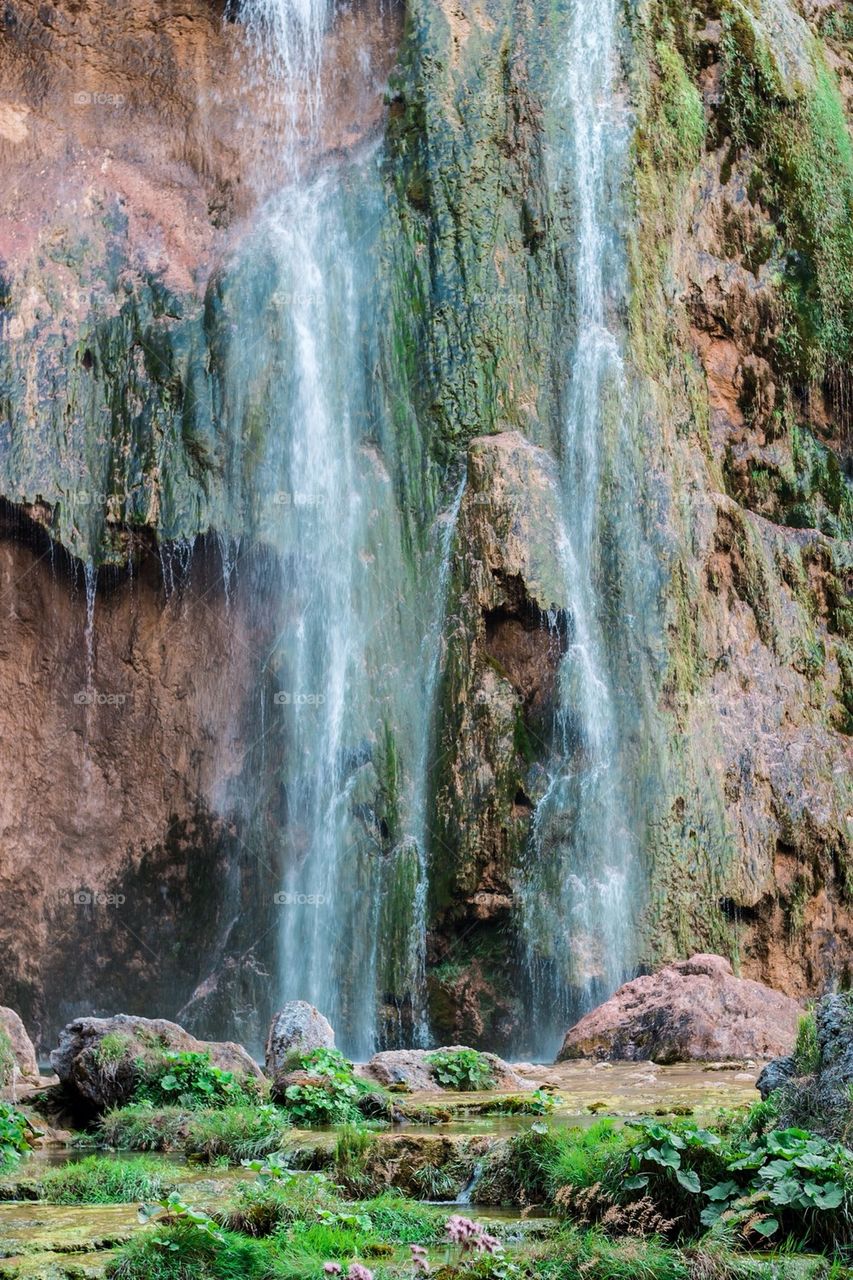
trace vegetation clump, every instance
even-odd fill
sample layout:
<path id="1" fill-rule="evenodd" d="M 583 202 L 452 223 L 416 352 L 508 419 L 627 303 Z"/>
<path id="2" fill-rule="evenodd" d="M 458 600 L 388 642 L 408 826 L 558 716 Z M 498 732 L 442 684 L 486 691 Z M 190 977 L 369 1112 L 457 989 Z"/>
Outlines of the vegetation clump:
<path id="1" fill-rule="evenodd" d="M 0 1025 L 0 1088 L 5 1087 L 14 1080 L 17 1064 L 10 1037 L 4 1027 Z"/>
<path id="2" fill-rule="evenodd" d="M 209 1161 L 224 1157 L 235 1163 L 279 1149 L 291 1126 L 287 1113 L 272 1104 L 240 1105 L 207 1110 L 187 1109 L 177 1106 L 157 1108 L 147 1102 L 109 1111 L 99 1124 L 98 1138 L 106 1146 L 121 1150 L 181 1152 L 189 1157 Z"/>
<path id="3" fill-rule="evenodd" d="M 157 1197 L 167 1193 L 174 1185 L 172 1171 L 163 1162 L 144 1158 L 116 1159 L 93 1155 L 46 1171 L 30 1182 L 15 1188 L 15 1195 L 61 1205 L 106 1204 L 131 1202 Z"/>
<path id="4" fill-rule="evenodd" d="M 24 1115 L 11 1104 L 0 1101 L 0 1172 L 5 1171 L 15 1164 L 22 1154 L 29 1149 L 28 1137 L 30 1130 L 30 1125 Z"/>
<path id="5" fill-rule="evenodd" d="M 783 264 L 781 334 L 776 346 L 779 360 L 790 376 L 803 383 L 818 382 L 843 370 L 853 350 L 853 150 L 839 87 L 819 41 L 812 39 L 802 53 L 809 64 L 798 77 L 782 75 L 778 61 L 750 7 L 739 0 L 730 0 L 723 6 L 721 47 L 722 87 L 721 120 L 737 150 L 749 149 L 753 162 L 750 195 L 770 212 L 778 237 L 774 257 Z"/>
<path id="6" fill-rule="evenodd" d="M 460 1091 L 477 1091 L 492 1088 L 495 1082 L 493 1069 L 486 1055 L 472 1049 L 443 1049 L 427 1055 L 427 1061 L 436 1080 L 445 1088 Z"/>
<path id="7" fill-rule="evenodd" d="M 307 1078 L 286 1084 L 278 1099 L 294 1125 L 305 1127 L 336 1124 L 357 1124 L 364 1119 L 366 1114 L 380 1118 L 387 1114 L 388 1104 L 383 1094 L 377 1091 L 377 1087 L 355 1075 L 353 1064 L 337 1050 L 323 1047 L 295 1056 L 287 1065 L 293 1074 L 304 1074 Z"/>
<path id="8" fill-rule="evenodd" d="M 175 1105 L 188 1109 L 227 1107 L 258 1102 L 261 1096 L 261 1086 L 257 1081 L 247 1078 L 239 1081 L 232 1072 L 222 1070 L 212 1063 L 209 1052 L 166 1052 L 144 1065 L 140 1081 L 136 1088 L 133 1101 L 154 1106 Z M 103 1053 L 103 1039 L 99 1047 L 99 1053 Z"/>

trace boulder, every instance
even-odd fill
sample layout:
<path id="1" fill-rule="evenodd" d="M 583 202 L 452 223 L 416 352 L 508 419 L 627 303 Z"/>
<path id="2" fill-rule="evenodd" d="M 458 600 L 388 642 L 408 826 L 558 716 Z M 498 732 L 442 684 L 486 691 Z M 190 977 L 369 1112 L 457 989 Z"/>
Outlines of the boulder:
<path id="1" fill-rule="evenodd" d="M 60 1034 L 59 1045 L 50 1055 L 52 1064 L 72 1099 L 96 1111 L 128 1103 L 145 1071 L 139 1062 L 152 1061 L 164 1052 L 207 1052 L 214 1065 L 243 1079 L 263 1080 L 263 1073 L 245 1049 L 233 1042 L 211 1042 L 198 1040 L 177 1024 L 166 1020 L 119 1014 L 108 1018 L 82 1017 L 68 1024 Z"/>
<path id="2" fill-rule="evenodd" d="M 5 1032 L 17 1070 L 11 1063 L 4 1064 L 3 1059 L 4 1055 L 0 1051 L 0 1087 L 21 1082 L 30 1083 L 37 1083 L 39 1079 L 39 1069 L 33 1044 L 19 1015 L 10 1008 L 0 1006 L 0 1042 Z"/>
<path id="3" fill-rule="evenodd" d="M 326 1018 L 310 1003 L 300 1000 L 294 1000 L 286 1003 L 274 1017 L 267 1038 L 265 1054 L 266 1073 L 277 1087 L 294 1068 L 293 1059 L 314 1049 L 335 1047 L 335 1036 L 333 1028 Z"/>
<path id="4" fill-rule="evenodd" d="M 387 1088 L 396 1085 L 403 1085 L 413 1092 L 441 1090 L 445 1088 L 436 1078 L 429 1059 L 436 1050 L 390 1050 L 375 1054 L 363 1068 L 361 1074 Z M 495 1082 L 491 1087 L 500 1090 L 524 1090 L 531 1087 L 514 1073 L 505 1061 L 490 1053 L 484 1053 L 483 1057 L 489 1062 Z M 454 1052 L 468 1047 L 455 1045 L 447 1047 L 444 1051 Z"/>
<path id="5" fill-rule="evenodd" d="M 558 1060 L 588 1058 L 637 1061 L 650 1060 L 662 1064 L 697 1060 L 766 1059 L 789 1052 L 793 1047 L 802 1010 L 796 1001 L 758 982 L 735 977 L 730 962 L 717 955 L 694 955 L 688 960 L 667 965 L 654 975 L 642 976 L 623 985 L 608 1001 L 589 1013 L 567 1032 Z"/>
<path id="6" fill-rule="evenodd" d="M 853 1121 L 853 992 L 824 996 L 814 1008 L 814 1046 L 811 1052 L 778 1058 L 769 1063 L 758 1079 L 757 1086 L 764 1099 L 779 1089 L 780 1124 L 813 1129 L 830 1137 L 846 1139 Z"/>
<path id="7" fill-rule="evenodd" d="M 756 1087 L 762 1099 L 766 1100 L 772 1092 L 786 1084 L 797 1075 L 796 1059 L 791 1055 L 786 1055 L 772 1060 L 764 1066 L 756 1081 Z"/>

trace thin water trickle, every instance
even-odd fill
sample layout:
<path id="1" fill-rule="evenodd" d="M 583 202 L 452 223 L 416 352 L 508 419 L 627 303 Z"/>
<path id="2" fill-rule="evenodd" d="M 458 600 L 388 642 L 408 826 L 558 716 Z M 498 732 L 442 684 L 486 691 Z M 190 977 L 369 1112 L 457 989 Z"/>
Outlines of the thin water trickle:
<path id="1" fill-rule="evenodd" d="M 564 539 L 561 549 L 570 615 L 568 644 L 560 667 L 555 732 L 556 762 L 534 816 L 530 846 L 519 890 L 524 944 L 533 997 L 529 1032 L 534 1053 L 552 1056 L 571 1017 L 613 990 L 630 969 L 633 945 L 630 900 L 632 845 L 620 761 L 619 738 L 606 642 L 602 629 L 600 544 L 603 522 L 612 518 L 603 495 L 604 470 L 625 391 L 625 377 L 616 316 L 624 277 L 615 210 L 628 133 L 616 89 L 618 7 L 614 0 L 574 0 L 567 34 L 564 73 L 558 88 L 555 114 L 566 124 L 562 143 L 552 153 L 554 188 L 568 192 L 574 210 L 575 233 L 571 251 L 576 339 L 570 362 L 563 437 Z"/>

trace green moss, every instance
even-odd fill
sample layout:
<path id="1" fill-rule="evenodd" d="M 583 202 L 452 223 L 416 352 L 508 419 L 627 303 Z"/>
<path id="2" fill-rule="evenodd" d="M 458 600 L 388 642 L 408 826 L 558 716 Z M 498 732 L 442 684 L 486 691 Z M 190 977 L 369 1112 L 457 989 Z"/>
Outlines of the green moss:
<path id="1" fill-rule="evenodd" d="M 102 1037 L 95 1048 L 95 1057 L 99 1066 L 103 1067 L 115 1064 L 123 1059 L 131 1043 L 131 1036 L 118 1032 L 110 1032 Z"/>
<path id="2" fill-rule="evenodd" d="M 655 44 L 655 54 L 659 77 L 656 93 L 658 99 L 654 108 L 659 127 L 649 139 L 657 168 L 672 172 L 688 171 L 697 163 L 702 151 L 706 130 L 705 114 L 701 97 L 689 74 L 684 60 L 675 45 L 662 39 Z"/>
<path id="3" fill-rule="evenodd" d="M 819 382 L 846 365 L 853 350 L 853 149 L 837 78 L 828 65 L 821 41 L 809 38 L 803 27 L 804 53 L 811 63 L 806 75 L 784 79 L 762 26 L 741 0 L 728 0 L 722 11 L 722 121 L 736 150 L 748 149 L 755 169 L 751 189 L 770 212 L 779 236 L 775 254 L 783 269 L 779 301 L 782 330 L 774 348 L 777 365 L 789 376 L 801 382 Z"/>

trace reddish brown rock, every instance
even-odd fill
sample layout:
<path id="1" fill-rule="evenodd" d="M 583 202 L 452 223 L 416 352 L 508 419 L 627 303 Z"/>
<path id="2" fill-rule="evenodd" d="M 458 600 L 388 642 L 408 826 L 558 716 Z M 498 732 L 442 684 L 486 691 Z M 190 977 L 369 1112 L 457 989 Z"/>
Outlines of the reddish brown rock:
<path id="1" fill-rule="evenodd" d="M 796 1001 L 760 983 L 735 977 L 730 963 L 721 956 L 701 954 L 663 968 L 655 975 L 643 976 L 625 984 L 609 1000 L 585 1016 L 567 1032 L 558 1060 L 585 1058 L 624 1060 L 651 1060 L 662 1064 L 695 1060 L 767 1059 L 792 1050 L 802 1009 Z"/>
<path id="2" fill-rule="evenodd" d="M 39 1070 L 34 1048 L 23 1022 L 17 1013 L 9 1008 L 0 1005 L 0 1040 L 4 1032 L 8 1042 L 17 1067 L 17 1076 L 14 1069 L 7 1074 L 15 1079 L 4 1078 L 3 1064 L 0 1060 L 0 1087 L 9 1084 L 38 1082 Z"/>

